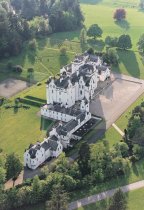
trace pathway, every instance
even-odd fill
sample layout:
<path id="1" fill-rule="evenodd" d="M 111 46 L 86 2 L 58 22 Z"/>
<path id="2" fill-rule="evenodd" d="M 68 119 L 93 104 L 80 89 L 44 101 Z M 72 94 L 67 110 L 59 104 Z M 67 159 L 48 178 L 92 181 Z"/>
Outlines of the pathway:
<path id="1" fill-rule="evenodd" d="M 112 197 L 114 194 L 119 188 L 115 188 L 117 189 L 114 189 L 102 192 L 103 193 L 96 194 L 92 196 L 87 197 L 73 202 L 69 204 L 69 210 L 73 210 L 81 207 L 87 205 L 94 203 L 96 203 L 98 201 L 103 200 L 107 198 Z M 127 192 L 134 190 L 139 189 L 144 187 L 144 180 L 141 180 L 143 181 L 139 181 L 125 186 L 120 187 L 120 188 L 124 193 Z"/>
<path id="2" fill-rule="evenodd" d="M 114 122 L 112 125 L 122 137 L 124 136 L 124 132 L 121 130 L 120 129 Z"/>

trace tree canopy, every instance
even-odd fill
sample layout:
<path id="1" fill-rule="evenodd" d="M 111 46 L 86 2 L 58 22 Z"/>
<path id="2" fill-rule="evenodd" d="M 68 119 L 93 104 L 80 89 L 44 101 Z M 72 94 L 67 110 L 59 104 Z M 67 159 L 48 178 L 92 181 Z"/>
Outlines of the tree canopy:
<path id="1" fill-rule="evenodd" d="M 90 26 L 87 32 L 87 35 L 90 37 L 94 37 L 95 40 L 97 37 L 101 37 L 103 32 L 101 28 L 96 24 L 94 24 Z"/>
<path id="2" fill-rule="evenodd" d="M 128 35 L 124 35 L 126 34 L 122 35 L 119 37 L 119 38 L 117 46 L 122 49 L 126 50 L 127 49 L 131 49 L 132 47 L 131 37 Z"/>
<path id="3" fill-rule="evenodd" d="M 125 9 L 121 8 L 120 9 L 116 9 L 115 13 L 114 14 L 113 18 L 118 21 L 122 20 L 126 18 L 126 13 Z"/>

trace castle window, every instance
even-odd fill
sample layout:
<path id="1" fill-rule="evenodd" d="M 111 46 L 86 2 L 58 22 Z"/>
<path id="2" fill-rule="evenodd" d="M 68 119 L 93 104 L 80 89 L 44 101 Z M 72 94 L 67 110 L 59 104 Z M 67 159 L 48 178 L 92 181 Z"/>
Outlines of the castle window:
<path id="1" fill-rule="evenodd" d="M 80 91 L 81 96 L 82 95 L 82 91 Z"/>
<path id="2" fill-rule="evenodd" d="M 52 92 L 53 94 L 53 89 Z"/>

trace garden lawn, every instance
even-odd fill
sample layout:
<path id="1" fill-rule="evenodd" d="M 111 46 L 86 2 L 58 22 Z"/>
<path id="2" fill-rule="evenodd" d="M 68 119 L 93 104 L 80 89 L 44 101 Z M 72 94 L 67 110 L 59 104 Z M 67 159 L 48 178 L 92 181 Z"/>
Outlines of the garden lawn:
<path id="1" fill-rule="evenodd" d="M 124 131 L 124 130 L 127 126 L 129 118 L 131 117 L 132 111 L 136 106 L 141 104 L 144 100 L 144 94 L 142 94 L 130 107 L 126 110 L 116 122 L 115 124 L 122 130 Z"/>
<path id="2" fill-rule="evenodd" d="M 128 210 L 143 210 L 144 208 L 144 198 L 143 200 L 144 194 L 144 188 L 140 188 L 142 189 L 135 190 L 125 194 L 126 196 L 126 198 L 128 206 Z M 108 208 L 109 204 L 109 200 L 107 199 L 105 200 L 103 200 L 98 202 L 94 204 L 89 205 L 84 207 L 79 208 L 78 210 L 104 210 Z"/>
<path id="3" fill-rule="evenodd" d="M 29 82 L 27 69 L 32 67 L 34 70 L 33 76 L 33 80 L 37 82 L 47 78 L 58 73 L 59 73 L 59 69 L 63 66 L 71 62 L 71 61 L 74 57 L 76 51 L 74 52 L 75 49 L 71 49 L 67 50 L 67 54 L 64 56 L 60 55 L 59 47 L 57 41 L 55 41 L 57 48 L 50 42 L 50 38 L 46 38 L 48 39 L 38 40 L 37 43 L 38 46 L 36 51 L 33 51 L 28 49 L 28 45 L 26 44 L 24 49 L 21 54 L 17 56 L 11 57 L 8 59 L 2 59 L 0 63 L 0 73 L 1 71 L 0 77 L 0 81 L 4 79 L 3 78 L 2 73 L 6 77 L 12 77 L 28 80 Z M 13 67 L 15 65 L 20 65 L 24 68 L 21 74 L 12 72 L 12 70 L 8 69 L 7 66 L 8 63 L 12 63 Z M 69 43 L 65 43 L 68 44 L 69 46 Z M 60 44 L 62 41 L 60 42 L 59 40 Z"/>
<path id="4" fill-rule="evenodd" d="M 30 101 L 39 102 L 42 100 L 45 101 L 45 83 L 43 82 L 44 83 L 40 86 L 34 86 L 24 91 L 15 97 L 19 97 L 24 98 L 28 100 L 29 104 L 25 104 L 31 107 L 29 108 L 31 109 L 25 109 L 21 108 L 17 109 L 12 108 L 8 109 L 5 109 L 5 105 L 14 105 L 14 97 L 9 100 L 8 103 L 0 107 L 0 146 L 4 151 L 4 152 L 9 154 L 13 152 L 19 155 L 21 160 L 23 161 L 23 158 L 24 150 L 29 147 L 30 143 L 36 143 L 39 139 L 41 142 L 45 136 L 47 128 L 49 127 L 52 122 L 47 120 L 42 120 L 38 115 L 39 110 L 40 112 L 40 108 L 30 105 Z M 32 100 L 26 97 L 35 97 L 34 99 L 32 98 Z"/>

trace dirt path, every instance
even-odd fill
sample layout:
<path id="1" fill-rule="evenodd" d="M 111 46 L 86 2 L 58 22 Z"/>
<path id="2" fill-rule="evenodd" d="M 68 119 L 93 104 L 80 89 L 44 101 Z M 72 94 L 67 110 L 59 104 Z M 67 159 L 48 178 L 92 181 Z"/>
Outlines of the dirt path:
<path id="1" fill-rule="evenodd" d="M 118 189 L 117 187 L 116 189 L 114 189 L 102 192 L 103 193 L 96 194 L 92 196 L 87 197 L 73 202 L 69 204 L 69 210 L 73 210 L 79 208 L 83 206 L 90 205 L 88 204 L 94 203 L 98 201 L 103 200 L 107 198 L 112 197 L 114 194 Z M 139 189 L 144 187 L 144 180 L 141 180 L 143 181 L 139 181 L 125 186 L 120 187 L 120 188 L 124 193 L 127 192 L 134 190 Z"/>

